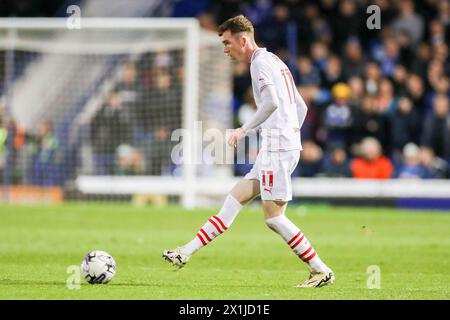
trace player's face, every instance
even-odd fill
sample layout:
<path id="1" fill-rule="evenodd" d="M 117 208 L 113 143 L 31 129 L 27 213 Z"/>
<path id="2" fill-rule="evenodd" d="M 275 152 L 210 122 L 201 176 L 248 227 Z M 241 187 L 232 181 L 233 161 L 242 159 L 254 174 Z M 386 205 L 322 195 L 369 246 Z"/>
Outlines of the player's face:
<path id="1" fill-rule="evenodd" d="M 242 35 L 237 34 L 233 35 L 229 30 L 226 30 L 222 35 L 221 37 L 222 43 L 224 46 L 224 53 L 226 54 L 233 60 L 241 61 L 244 57 L 244 47 L 242 39 Z"/>

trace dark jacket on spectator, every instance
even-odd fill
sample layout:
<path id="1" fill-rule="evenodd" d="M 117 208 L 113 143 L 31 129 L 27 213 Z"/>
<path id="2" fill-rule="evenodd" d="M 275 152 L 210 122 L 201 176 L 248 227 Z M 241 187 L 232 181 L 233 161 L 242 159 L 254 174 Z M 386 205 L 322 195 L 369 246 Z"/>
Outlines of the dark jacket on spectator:
<path id="1" fill-rule="evenodd" d="M 426 118 L 422 134 L 422 144 L 431 147 L 435 152 L 436 156 L 444 158 L 448 160 L 450 159 L 450 113 L 445 118 L 441 118 L 437 117 L 434 113 L 430 113 Z"/>
<path id="2" fill-rule="evenodd" d="M 400 150 L 409 142 L 418 143 L 420 129 L 420 125 L 421 125 L 419 116 L 416 110 L 412 110 L 408 113 L 402 113 L 398 109 L 390 115 L 390 129 L 391 145 L 394 150 Z"/>
<path id="3" fill-rule="evenodd" d="M 130 125 L 122 109 L 113 109 L 105 105 L 96 115 L 91 123 L 91 138 L 93 149 L 96 154 L 113 154 L 121 143 L 130 143 Z"/>

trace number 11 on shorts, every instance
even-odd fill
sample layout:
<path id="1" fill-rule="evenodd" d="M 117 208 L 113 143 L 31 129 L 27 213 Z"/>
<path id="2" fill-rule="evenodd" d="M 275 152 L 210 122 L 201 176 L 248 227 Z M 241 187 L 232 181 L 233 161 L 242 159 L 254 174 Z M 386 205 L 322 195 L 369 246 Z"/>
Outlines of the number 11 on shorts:
<path id="1" fill-rule="evenodd" d="M 272 193 L 273 183 L 273 171 L 271 171 L 261 170 L 262 181 L 263 191 L 265 191 L 271 193 Z"/>

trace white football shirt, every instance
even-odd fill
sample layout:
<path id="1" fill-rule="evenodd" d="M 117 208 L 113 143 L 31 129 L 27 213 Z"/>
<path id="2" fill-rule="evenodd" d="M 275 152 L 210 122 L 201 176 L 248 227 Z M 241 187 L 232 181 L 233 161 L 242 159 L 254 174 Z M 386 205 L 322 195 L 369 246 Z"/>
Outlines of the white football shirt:
<path id="1" fill-rule="evenodd" d="M 258 48 L 253 53 L 251 60 L 250 70 L 252 82 L 252 86 L 255 102 L 258 107 L 262 105 L 261 93 L 267 86 L 274 85 L 279 101 L 279 107 L 270 115 L 268 119 L 261 124 L 262 150 L 277 151 L 302 150 L 296 100 L 301 98 L 297 90 L 292 76 L 288 68 L 284 62 L 275 55 L 264 48 Z"/>

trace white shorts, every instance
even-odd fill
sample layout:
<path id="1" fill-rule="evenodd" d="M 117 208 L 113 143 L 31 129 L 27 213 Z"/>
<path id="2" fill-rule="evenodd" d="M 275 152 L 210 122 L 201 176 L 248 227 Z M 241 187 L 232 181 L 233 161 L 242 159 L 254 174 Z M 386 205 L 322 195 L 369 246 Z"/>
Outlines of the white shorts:
<path id="1" fill-rule="evenodd" d="M 291 175 L 295 169 L 300 159 L 300 150 L 289 150 L 291 151 L 276 152 L 260 151 L 252 168 L 245 176 L 244 179 L 255 179 L 260 181 L 260 194 L 262 200 L 288 201 L 292 200 L 292 192 Z"/>

